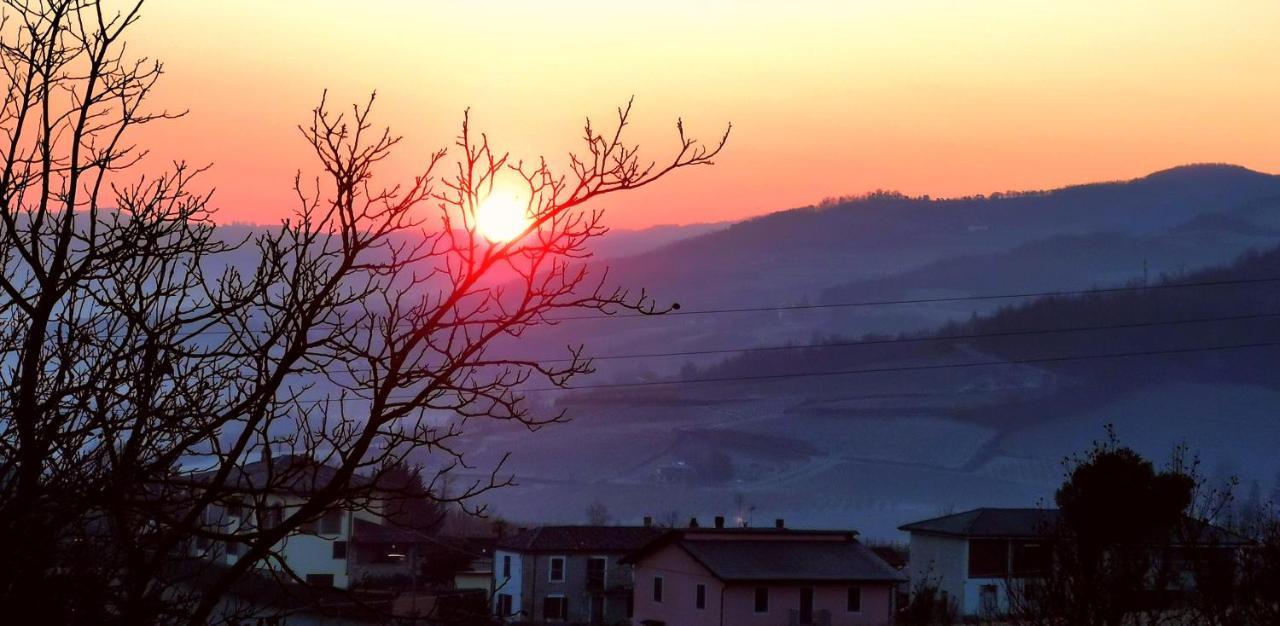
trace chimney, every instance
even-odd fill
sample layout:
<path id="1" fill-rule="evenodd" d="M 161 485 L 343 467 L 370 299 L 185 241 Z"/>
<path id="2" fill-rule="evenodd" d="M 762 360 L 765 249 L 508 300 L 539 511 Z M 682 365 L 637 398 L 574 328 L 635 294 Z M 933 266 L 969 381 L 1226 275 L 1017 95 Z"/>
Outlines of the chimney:
<path id="1" fill-rule="evenodd" d="M 699 528 L 699 524 L 697 518 L 693 516 L 690 520 L 689 524 L 689 528 Z"/>
<path id="2" fill-rule="evenodd" d="M 723 529 L 725 526 L 725 520 L 724 516 L 716 516 L 714 519 L 715 528 L 719 529 Z"/>
<path id="3" fill-rule="evenodd" d="M 777 518 L 775 521 L 775 529 L 784 529 L 785 527 L 784 518 Z"/>
<path id="4" fill-rule="evenodd" d="M 653 518 L 650 516 L 643 516 L 643 526 L 646 528 L 652 527 L 653 523 Z"/>

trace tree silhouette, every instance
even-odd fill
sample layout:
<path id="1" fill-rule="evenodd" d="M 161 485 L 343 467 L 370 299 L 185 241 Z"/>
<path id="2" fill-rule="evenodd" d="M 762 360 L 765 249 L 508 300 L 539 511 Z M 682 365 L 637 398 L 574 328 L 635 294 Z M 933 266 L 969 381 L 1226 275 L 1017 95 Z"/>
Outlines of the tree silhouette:
<path id="1" fill-rule="evenodd" d="M 537 361 L 504 349 L 527 332 L 568 312 L 664 312 L 647 293 L 615 288 L 583 263 L 590 241 L 606 230 L 592 200 L 650 184 L 677 169 L 711 163 L 727 136 L 708 146 L 687 137 L 680 123 L 674 156 L 657 164 L 622 139 L 632 107 L 621 107 L 613 127 L 584 126 L 584 147 L 561 172 L 544 159 L 518 161 L 492 147 L 465 115 L 454 148 L 427 155 L 417 177 L 383 185 L 375 175 L 400 138 L 372 123 L 372 100 L 339 114 L 323 99 L 301 131 L 317 159 L 320 177 L 295 179 L 297 206 L 280 226 L 232 242 L 215 226 L 209 194 L 195 188 L 200 169 L 179 162 L 157 176 L 135 173 L 146 150 L 131 142 L 136 127 L 177 116 L 147 109 L 147 97 L 163 71 L 160 62 L 127 58 L 123 36 L 139 17 L 140 1 L 118 12 L 98 0 L 6 1 L 0 53 L 8 88 L 0 113 L 0 264 L 0 416 L 0 529 L 12 540 L 0 559 L 0 597 L 10 615 L 41 615 L 44 623 L 144 624 L 208 622 L 238 583 L 255 571 L 296 580 L 277 550 L 280 540 L 334 508 L 370 509 L 395 486 L 394 472 L 421 453 L 441 459 L 423 486 L 428 494 L 463 460 L 457 444 L 469 421 L 498 418 L 538 428 L 564 419 L 526 403 L 524 390 L 535 383 L 560 387 L 592 367 L 581 345 L 568 348 L 564 361 Z M 477 207 L 504 173 L 513 177 L 527 200 L 528 227 L 509 242 L 489 242 L 473 231 Z M 435 498 L 461 504 L 507 482 L 495 467 L 488 476 Z M 189 557 L 193 541 L 237 546 L 238 556 L 222 567 Z M 270 511 L 264 494 L 286 489 L 301 493 L 301 504 Z M 234 509 L 261 523 L 235 528 L 208 521 Z M 251 461 L 261 462 L 262 474 L 247 490 L 241 470 Z"/>

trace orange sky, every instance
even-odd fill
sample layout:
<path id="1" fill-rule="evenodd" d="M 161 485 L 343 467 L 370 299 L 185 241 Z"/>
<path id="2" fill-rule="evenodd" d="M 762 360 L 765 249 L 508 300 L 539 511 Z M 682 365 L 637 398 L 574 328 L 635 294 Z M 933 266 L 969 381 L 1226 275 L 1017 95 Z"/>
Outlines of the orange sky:
<path id="1" fill-rule="evenodd" d="M 156 157 L 215 163 L 205 183 L 215 185 L 221 220 L 272 221 L 290 210 L 293 171 L 314 167 L 296 129 L 326 87 L 337 102 L 359 100 L 378 89 L 379 119 L 407 137 L 386 174 L 404 176 L 434 148 L 451 144 L 462 110 L 470 105 L 476 125 L 517 156 L 562 155 L 579 138 L 582 115 L 608 119 L 616 105 L 636 95 L 634 138 L 655 154 L 672 148 L 677 115 L 696 135 L 713 138 L 729 120 L 736 126 L 729 147 L 715 168 L 685 171 L 649 190 L 604 201 L 610 225 L 623 228 L 734 219 L 877 188 L 944 196 L 1132 177 L 1187 162 L 1231 162 L 1266 171 L 1280 171 L 1280 7 L 1276 0 L 1186 1 L 868 0 L 767 2 L 750 0 L 648 0 L 644 2 L 413 0 L 149 0 L 129 46 L 134 53 L 162 58 L 169 72 L 156 98 L 165 107 L 190 109 L 190 117 L 147 132 Z"/>

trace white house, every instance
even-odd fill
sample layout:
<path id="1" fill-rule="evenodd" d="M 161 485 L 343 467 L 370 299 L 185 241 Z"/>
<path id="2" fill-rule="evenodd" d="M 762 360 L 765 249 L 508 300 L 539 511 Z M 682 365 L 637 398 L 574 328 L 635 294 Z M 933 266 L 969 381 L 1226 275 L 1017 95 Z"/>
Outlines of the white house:
<path id="1" fill-rule="evenodd" d="M 309 491 L 327 483 L 335 469 L 308 458 L 292 456 L 245 464 L 226 484 L 233 495 L 221 499 L 222 504 L 208 507 L 203 513 L 202 525 L 223 533 L 233 533 L 274 526 L 293 513 L 304 503 Z M 350 509 L 334 508 L 284 538 L 273 548 L 292 571 L 311 585 L 348 588 L 352 582 L 351 575 L 350 546 L 356 520 L 360 519 L 377 524 L 382 522 L 377 501 Z M 197 555 L 234 564 L 245 547 L 235 541 L 213 542 L 198 536 L 192 546 Z M 212 471 L 196 475 L 197 480 L 211 476 Z M 272 567 L 270 560 L 261 563 L 259 567 Z"/>
<path id="2" fill-rule="evenodd" d="M 1058 531 L 1059 511 L 1055 509 L 1013 508 L 981 508 L 903 525 L 899 529 L 910 533 L 910 551 L 908 567 L 912 588 L 923 583 L 936 587 L 948 602 L 953 602 L 961 616 L 991 616 L 1007 612 L 1009 607 L 1009 587 L 1045 574 L 1053 562 L 1053 541 Z M 1213 558 L 1232 559 L 1235 550 L 1250 543 L 1248 539 L 1207 522 L 1187 517 L 1185 527 L 1195 531 L 1189 535 L 1169 537 L 1172 545 L 1214 548 L 1217 552 Z"/>
<path id="3" fill-rule="evenodd" d="M 982 508 L 907 524 L 898 529 L 910 532 L 909 575 L 913 588 L 922 582 L 936 587 L 946 601 L 954 603 L 960 615 L 971 616 L 998 614 L 1008 610 L 1007 583 L 1043 572 L 1048 562 L 1047 532 L 1057 520 L 1057 510 Z"/>

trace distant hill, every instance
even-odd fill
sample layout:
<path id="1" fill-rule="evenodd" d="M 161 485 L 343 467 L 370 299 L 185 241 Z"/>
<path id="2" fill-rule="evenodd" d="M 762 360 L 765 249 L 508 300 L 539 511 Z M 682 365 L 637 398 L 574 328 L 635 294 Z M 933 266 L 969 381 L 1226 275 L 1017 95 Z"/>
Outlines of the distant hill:
<path id="1" fill-rule="evenodd" d="M 787 304 L 850 281 L 875 279 L 936 261 L 968 254 L 991 254 L 1044 238 L 1104 232 L 1146 238 L 1178 226 L 1206 213 L 1232 214 L 1247 224 L 1253 214 L 1272 215 L 1280 214 L 1280 177 L 1229 165 L 1191 165 L 1158 172 L 1135 180 L 1072 186 L 1055 190 L 952 199 L 934 199 L 879 192 L 825 206 L 787 210 L 739 222 L 721 230 L 679 241 L 648 253 L 612 263 L 614 275 L 623 284 L 646 286 L 655 292 L 695 307 L 734 304 Z"/>
<path id="2" fill-rule="evenodd" d="M 1280 246 L 1261 252 L 1249 252 L 1232 263 L 1173 276 L 1154 277 L 1150 282 L 1130 281 L 1127 289 L 1033 298 L 967 319 L 951 322 L 930 331 L 860 338 L 872 345 L 841 345 L 860 340 L 853 337 L 830 337 L 812 348 L 744 353 L 696 371 L 682 373 L 680 377 L 703 378 L 755 377 L 794 372 L 814 372 L 981 361 L 1021 360 L 1184 349 L 1280 341 L 1280 316 L 1280 293 L 1280 281 L 1214 285 L 1218 282 L 1280 278 Z M 1093 359 L 1038 363 L 1033 367 L 1069 387 L 1090 389 L 1088 395 L 1098 398 L 1114 396 L 1148 384 L 1179 382 L 1251 384 L 1280 389 L 1280 379 L 1273 367 L 1280 352 L 1274 348 L 1143 359 L 1138 366 L 1130 359 Z M 858 383 L 826 378 L 818 385 L 804 378 L 767 383 L 775 393 L 801 393 L 815 396 L 847 394 Z M 949 388 L 959 388 L 989 380 L 989 370 L 949 371 Z M 1046 330 L 1119 325 L 1125 328 L 1053 333 Z M 1225 322 L 1168 323 L 1221 317 L 1243 318 Z M 913 374 L 912 383 L 932 379 Z M 900 392 L 915 385 L 895 387 Z"/>

